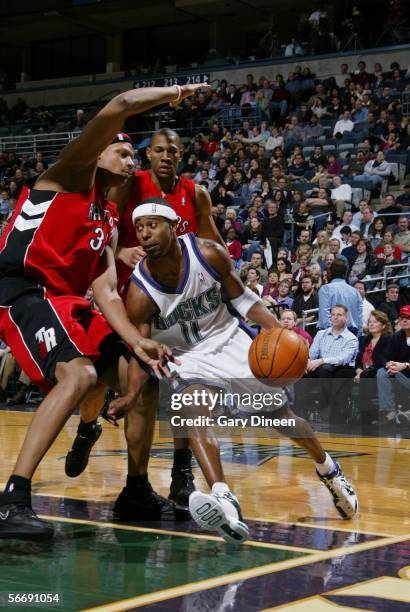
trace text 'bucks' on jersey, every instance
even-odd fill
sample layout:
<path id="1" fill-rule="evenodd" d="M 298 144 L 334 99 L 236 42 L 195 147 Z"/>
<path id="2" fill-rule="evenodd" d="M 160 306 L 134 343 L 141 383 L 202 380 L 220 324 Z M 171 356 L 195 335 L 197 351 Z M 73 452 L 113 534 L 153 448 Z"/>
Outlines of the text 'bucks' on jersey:
<path id="1" fill-rule="evenodd" d="M 174 289 L 159 284 L 150 276 L 145 267 L 143 258 L 136 266 L 132 276 L 132 281 L 149 296 L 157 306 L 159 313 L 155 318 L 152 325 L 152 338 L 168 345 L 179 352 L 216 352 L 232 337 L 239 324 L 238 320 L 230 314 L 222 300 L 220 279 L 218 274 L 207 262 L 200 251 L 197 238 L 191 233 L 178 238 L 182 250 L 183 262 L 183 275 L 178 287 Z"/>

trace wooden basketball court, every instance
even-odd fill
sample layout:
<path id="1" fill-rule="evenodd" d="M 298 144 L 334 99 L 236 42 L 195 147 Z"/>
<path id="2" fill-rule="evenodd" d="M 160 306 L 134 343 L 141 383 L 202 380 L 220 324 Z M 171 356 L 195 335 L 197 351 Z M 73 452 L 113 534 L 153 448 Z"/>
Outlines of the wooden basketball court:
<path id="1" fill-rule="evenodd" d="M 35 609 L 96 610 L 216 611 L 288 610 L 314 612 L 361 609 L 394 612 L 408 610 L 410 605 L 410 440 L 403 437 L 379 438 L 320 436 L 323 445 L 342 464 L 345 474 L 355 485 L 360 504 L 360 516 L 351 522 L 339 519 L 328 492 L 316 477 L 313 462 L 298 448 L 284 440 L 235 436 L 222 442 L 222 456 L 228 481 L 240 500 L 243 512 L 251 531 L 250 541 L 239 547 L 229 546 L 213 535 L 201 532 L 193 522 L 166 521 L 131 525 L 112 522 L 112 503 L 123 486 L 127 471 L 124 432 L 104 422 L 104 431 L 94 450 L 87 470 L 75 480 L 64 475 L 64 459 L 76 431 L 79 417 L 73 416 L 42 463 L 34 480 L 34 508 L 41 515 L 55 521 L 57 535 L 52 543 L 30 543 L 0 540 L 0 592 L 59 593 L 59 602 L 38 604 Z M 1 452 L 0 484 L 3 488 L 12 467 L 31 417 L 31 413 L 0 410 L 0 437 Z M 160 494 L 168 495 L 173 442 L 160 438 L 157 430 L 150 466 L 150 480 Z M 207 489 L 199 470 L 195 468 L 196 487 Z M 0 609 L 8 609 L 2 601 Z"/>

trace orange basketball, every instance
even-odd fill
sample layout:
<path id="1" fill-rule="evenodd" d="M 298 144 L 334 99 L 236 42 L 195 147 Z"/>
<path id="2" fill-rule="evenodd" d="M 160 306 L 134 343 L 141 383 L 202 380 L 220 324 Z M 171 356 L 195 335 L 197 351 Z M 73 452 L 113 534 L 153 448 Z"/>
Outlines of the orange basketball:
<path id="1" fill-rule="evenodd" d="M 275 328 L 268 330 L 263 330 L 253 341 L 249 349 L 248 359 L 250 368 L 256 378 L 267 378 L 276 380 L 281 384 L 289 384 L 296 381 L 302 377 L 306 370 L 308 358 L 308 349 L 304 341 L 301 336 L 290 330 L 283 328 Z"/>

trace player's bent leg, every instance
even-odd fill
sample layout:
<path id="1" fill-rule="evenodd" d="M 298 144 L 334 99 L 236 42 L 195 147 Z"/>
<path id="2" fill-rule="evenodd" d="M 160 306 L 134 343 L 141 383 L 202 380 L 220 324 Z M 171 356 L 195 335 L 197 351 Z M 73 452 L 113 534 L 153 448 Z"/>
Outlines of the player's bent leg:
<path id="1" fill-rule="evenodd" d="M 171 478 L 170 492 L 168 498 L 175 504 L 176 508 L 183 509 L 188 509 L 189 495 L 195 491 L 194 478 L 192 470 L 192 451 L 189 446 L 190 442 L 188 438 L 174 437 L 174 450 L 173 465 L 171 474 Z"/>
<path id="2" fill-rule="evenodd" d="M 148 464 L 154 432 L 156 415 L 156 410 L 158 403 L 158 385 L 156 381 L 150 380 L 143 387 L 139 396 L 126 416 L 125 421 L 125 432 L 128 450 L 128 472 L 126 484 L 117 499 L 114 506 L 114 516 L 120 520 L 139 521 L 148 521 L 164 519 L 174 519 L 173 507 L 168 501 L 154 491 L 148 479 Z"/>
<path id="3" fill-rule="evenodd" d="M 65 464 L 65 472 L 68 477 L 76 477 L 84 471 L 88 464 L 90 453 L 94 445 L 100 437 L 102 432 L 102 427 L 97 418 L 104 403 L 106 388 L 104 384 L 99 384 L 88 393 L 87 397 L 83 399 L 80 405 L 80 422 L 78 426 L 77 433 L 71 448 L 67 454 Z"/>
<path id="4" fill-rule="evenodd" d="M 76 358 L 66 363 L 59 362 L 56 367 L 55 374 L 57 383 L 40 405 L 33 417 L 18 457 L 13 473 L 8 481 L 4 492 L 0 497 L 0 538 L 18 538 L 28 540 L 45 540 L 53 537 L 53 526 L 37 517 L 31 508 L 31 479 L 39 463 L 56 438 L 77 404 L 97 382 L 97 375 L 90 360 L 83 358 Z"/>
<path id="5" fill-rule="evenodd" d="M 298 416 L 286 406 L 274 413 L 278 418 L 295 419 L 295 427 L 276 427 L 277 431 L 283 435 L 290 438 L 297 444 L 306 450 L 315 462 L 316 466 L 316 472 L 319 478 L 329 491 L 332 497 L 335 508 L 343 519 L 348 519 L 352 518 L 357 514 L 359 506 L 357 497 L 353 487 L 344 475 L 339 464 L 331 458 L 329 454 L 323 449 L 315 433 L 308 422 Z"/>

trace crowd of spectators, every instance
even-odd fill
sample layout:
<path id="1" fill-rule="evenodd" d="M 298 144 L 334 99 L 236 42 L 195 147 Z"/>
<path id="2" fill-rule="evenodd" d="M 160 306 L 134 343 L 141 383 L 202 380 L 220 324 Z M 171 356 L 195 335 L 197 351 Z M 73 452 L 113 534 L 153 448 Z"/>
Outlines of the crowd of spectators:
<path id="1" fill-rule="evenodd" d="M 286 82 L 279 76 L 274 86 L 262 77 L 257 84 L 250 74 L 241 90 L 222 82 L 207 100 L 202 93 L 189 106 L 190 111 L 207 118 L 209 129 L 182 146 L 179 172 L 207 188 L 211 195 L 215 222 L 225 240 L 232 260 L 246 285 L 283 319 L 287 327 L 306 332 L 313 338 L 308 377 L 332 378 L 336 383 L 324 382 L 324 404 L 333 401 L 333 415 L 345 422 L 351 417 L 346 410 L 350 388 L 339 394 L 343 380 L 361 381 L 363 352 L 359 349 L 359 340 L 373 347 L 370 337 L 377 318 L 386 320 L 386 334 L 394 329 L 400 335 L 407 324 L 409 298 L 410 210 L 410 183 L 400 180 L 408 173 L 409 121 L 401 112 L 400 89 L 392 84 L 392 79 L 400 76 L 399 67 L 392 65 L 390 75 L 382 77 L 382 67 L 376 64 L 373 74 L 367 74 L 365 62 L 360 62 L 352 74 L 344 64 L 338 75 L 326 83 L 314 83 L 303 89 L 306 77 L 291 72 Z M 335 317 L 344 322 L 340 328 L 350 349 L 336 358 L 319 352 L 315 336 L 319 330 L 326 346 L 332 344 L 327 336 L 338 337 L 338 324 L 333 331 Z M 236 129 L 228 129 L 212 118 L 227 103 L 241 108 L 241 125 Z M 380 406 L 379 420 L 396 422 L 400 418 L 410 422 L 410 411 L 406 416 Z M 394 361 L 394 355 L 381 362 L 384 370 L 393 373 L 386 364 Z M 258 107 L 259 121 L 252 121 L 251 108 Z M 401 362 L 401 369 L 410 358 L 410 345 Z M 400 163 L 389 161 L 391 154 L 401 154 Z M 410 369 L 402 372 L 402 387 Z M 397 168 L 401 163 L 403 171 L 400 178 Z"/>

